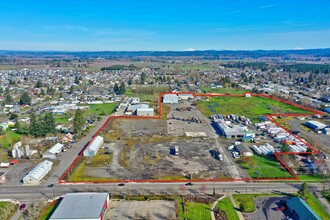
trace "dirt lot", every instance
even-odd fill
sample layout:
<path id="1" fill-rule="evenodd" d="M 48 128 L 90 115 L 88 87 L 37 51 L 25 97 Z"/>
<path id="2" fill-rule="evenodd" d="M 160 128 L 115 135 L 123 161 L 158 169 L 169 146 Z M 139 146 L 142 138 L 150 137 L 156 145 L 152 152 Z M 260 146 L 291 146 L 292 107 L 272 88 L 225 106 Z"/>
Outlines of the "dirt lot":
<path id="1" fill-rule="evenodd" d="M 85 171 L 85 175 L 96 177 L 102 177 L 117 179 L 160 179 L 169 180 L 188 179 L 191 173 L 193 179 L 209 179 L 229 177 L 228 169 L 222 164 L 223 162 L 218 160 L 212 156 L 211 152 L 215 147 L 214 139 L 178 137 L 166 136 L 164 130 L 166 127 L 166 121 L 156 120 L 116 120 L 111 122 L 106 127 L 103 132 L 105 139 L 105 149 L 112 153 L 112 162 L 109 166 L 99 167 L 86 167 Z M 179 149 L 179 154 L 175 156 L 174 149 L 177 145 Z M 116 143 L 110 146 L 109 143 Z M 161 133 L 165 134 L 159 135 Z"/>
<path id="2" fill-rule="evenodd" d="M 185 132 L 203 132 L 209 137 L 213 137 L 214 131 L 206 124 L 209 123 L 202 114 L 196 107 L 191 105 L 191 102 L 185 101 L 177 104 L 173 104 L 169 105 L 170 109 L 168 116 L 167 125 L 168 131 L 167 129 L 168 134 L 172 135 L 177 136 L 185 135 Z"/>
<path id="3" fill-rule="evenodd" d="M 157 220 L 168 219 L 176 219 L 176 211 L 175 202 L 173 201 L 154 200 L 150 201 L 136 201 L 112 200 L 109 204 L 109 208 L 108 208 L 104 218 L 106 220 L 111 219 L 115 220 L 117 219 L 123 220 L 128 219 L 126 220 L 135 219 L 153 219 Z"/>

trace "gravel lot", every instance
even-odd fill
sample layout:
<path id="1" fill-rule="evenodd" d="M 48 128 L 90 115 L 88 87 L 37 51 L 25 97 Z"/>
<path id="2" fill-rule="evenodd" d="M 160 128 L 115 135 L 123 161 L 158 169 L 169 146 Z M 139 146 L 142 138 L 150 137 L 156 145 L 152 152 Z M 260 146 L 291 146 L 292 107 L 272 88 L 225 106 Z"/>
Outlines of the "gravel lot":
<path id="1" fill-rule="evenodd" d="M 104 219 L 107 220 L 120 220 L 143 219 L 151 219 L 155 220 L 174 219 L 176 218 L 175 209 L 176 211 L 175 202 L 169 201 L 158 200 L 146 201 L 123 201 L 125 200 L 120 201 L 110 200 L 109 207 L 106 212 Z"/>

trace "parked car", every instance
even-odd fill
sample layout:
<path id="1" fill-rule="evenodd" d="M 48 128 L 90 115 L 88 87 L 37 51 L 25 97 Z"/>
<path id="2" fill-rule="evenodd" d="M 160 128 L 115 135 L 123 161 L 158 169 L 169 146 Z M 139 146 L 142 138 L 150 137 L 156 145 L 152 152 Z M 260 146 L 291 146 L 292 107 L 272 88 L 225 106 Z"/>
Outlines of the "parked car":
<path id="1" fill-rule="evenodd" d="M 20 208 L 20 212 L 21 211 L 25 210 L 26 206 L 27 205 L 23 203 L 22 205 L 21 203 L 19 210 Z"/>

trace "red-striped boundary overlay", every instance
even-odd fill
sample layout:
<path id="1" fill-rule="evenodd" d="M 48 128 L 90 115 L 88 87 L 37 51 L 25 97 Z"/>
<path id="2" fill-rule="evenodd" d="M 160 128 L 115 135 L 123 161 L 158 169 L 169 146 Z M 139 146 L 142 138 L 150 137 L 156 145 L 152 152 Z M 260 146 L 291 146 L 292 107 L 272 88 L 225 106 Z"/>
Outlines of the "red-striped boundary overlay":
<path id="1" fill-rule="evenodd" d="M 298 180 L 297 176 L 288 166 L 281 158 L 280 155 L 291 154 L 307 155 L 312 154 L 317 154 L 318 152 L 315 148 L 300 138 L 293 134 L 278 123 L 272 118 L 280 116 L 286 117 L 305 116 L 310 116 L 316 114 L 323 115 L 324 113 L 320 111 L 307 107 L 288 101 L 277 98 L 269 95 L 263 94 L 244 93 L 245 94 L 225 94 L 211 93 L 201 94 L 189 92 L 179 92 L 174 93 L 168 92 L 160 93 L 158 100 L 158 116 L 109 116 L 107 119 L 99 129 L 93 136 L 92 138 L 83 148 L 67 170 L 62 175 L 57 183 L 64 184 L 73 184 L 96 183 L 94 184 L 103 183 L 133 182 L 147 182 L 151 183 L 156 182 L 160 183 L 183 182 L 187 182 L 187 180 L 99 180 L 93 181 L 73 182 L 69 182 L 64 180 L 72 168 L 76 165 L 79 160 L 83 155 L 83 153 L 88 147 L 91 143 L 99 134 L 104 128 L 110 120 L 115 119 L 161 119 L 162 111 L 162 97 L 166 94 L 191 94 L 195 97 L 246 97 L 246 94 L 248 94 L 254 97 L 259 97 L 271 99 L 308 111 L 313 113 L 299 114 L 273 114 L 265 115 L 267 119 L 283 129 L 290 134 L 307 145 L 313 151 L 304 153 L 288 152 L 275 152 L 274 154 L 277 159 L 280 163 L 292 176 L 288 178 L 236 178 L 216 179 L 198 180 L 193 180 L 190 182 L 222 182 L 243 181 L 247 182 L 254 181 L 279 181 Z"/>

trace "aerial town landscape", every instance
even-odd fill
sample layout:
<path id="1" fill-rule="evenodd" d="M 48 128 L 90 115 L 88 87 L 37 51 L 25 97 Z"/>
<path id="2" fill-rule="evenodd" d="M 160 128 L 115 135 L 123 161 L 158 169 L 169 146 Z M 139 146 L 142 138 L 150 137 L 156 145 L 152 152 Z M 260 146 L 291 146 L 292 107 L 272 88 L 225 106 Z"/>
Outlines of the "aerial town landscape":
<path id="1" fill-rule="evenodd" d="M 21 37 L 12 35 L 12 42 L 0 36 L 0 220 L 84 220 L 161 219 L 198 220 L 235 220 L 330 219 L 330 49 L 329 32 L 324 32 L 329 38 L 320 38 L 321 45 L 308 44 L 311 49 L 282 47 L 273 39 L 274 47 L 255 46 L 250 49 L 182 49 L 170 49 L 175 42 L 163 40 L 165 49 L 153 45 L 152 33 L 135 29 L 108 29 L 92 34 L 88 23 L 79 25 L 42 25 L 42 39 L 61 32 L 65 37 L 72 37 L 68 32 L 79 32 L 71 42 L 55 35 L 64 42 L 58 48 L 52 44 L 31 44 L 12 43 Z M 20 16 L 41 20 L 51 18 L 38 11 L 33 15 L 12 3 L 0 3 L 0 20 L 4 14 L 10 17 L 9 10 L 15 8 Z M 123 3 L 107 3 L 96 1 L 101 5 L 89 7 L 90 1 L 85 0 L 78 9 L 113 12 L 124 7 Z M 221 29 L 219 39 L 226 34 L 235 37 L 238 32 L 268 30 L 261 23 L 259 27 L 233 26 L 233 30 Z M 89 47 L 91 39 L 108 34 L 115 38 L 123 34 L 124 41 L 117 39 L 108 40 L 109 45 L 122 45 L 99 49 L 97 40 L 94 47 Z M 303 38 L 299 28 L 313 26 L 291 21 L 272 28 L 279 30 L 284 27 L 297 31 L 296 36 Z M 224 10 L 219 17 L 237 16 L 249 7 L 243 1 L 236 4 L 241 10 Z M 264 16 L 284 2 L 264 4 L 253 3 Z M 48 6 L 34 1 L 32 11 L 41 8 L 55 14 Z M 164 5 L 148 1 L 147 7 L 169 7 L 170 1 Z M 111 19 L 97 12 L 94 22 Z M 10 33 L 10 27 L 23 27 L 19 22 L 2 28 Z M 306 11 L 311 2 L 304 0 L 299 7 Z M 130 45 L 130 34 L 137 46 L 149 40 L 142 48 Z M 220 6 L 221 1 L 214 1 L 205 7 L 210 10 L 214 5 Z M 86 46 L 61 48 L 68 42 L 73 46 L 81 44 Z M 84 19 L 82 15 L 72 13 L 67 19 L 74 17 Z M 154 12 L 145 11 L 146 15 L 157 17 Z M 189 25 L 198 26 L 198 21 L 190 23 L 182 19 Z M 129 11 L 139 7 L 132 2 Z M 117 13 L 110 18 L 123 19 Z M 297 5 L 286 5 L 291 11 Z M 315 10 L 325 12 L 319 5 Z M 30 35 L 38 40 L 38 33 Z M 159 24 L 169 27 L 160 19 Z M 235 3 L 225 3 L 228 8 Z M 115 6 L 106 10 L 103 6 Z M 70 9 L 77 7 L 68 3 Z M 146 23 L 152 18 L 143 18 Z M 191 9 L 196 10 L 192 2 Z"/>

